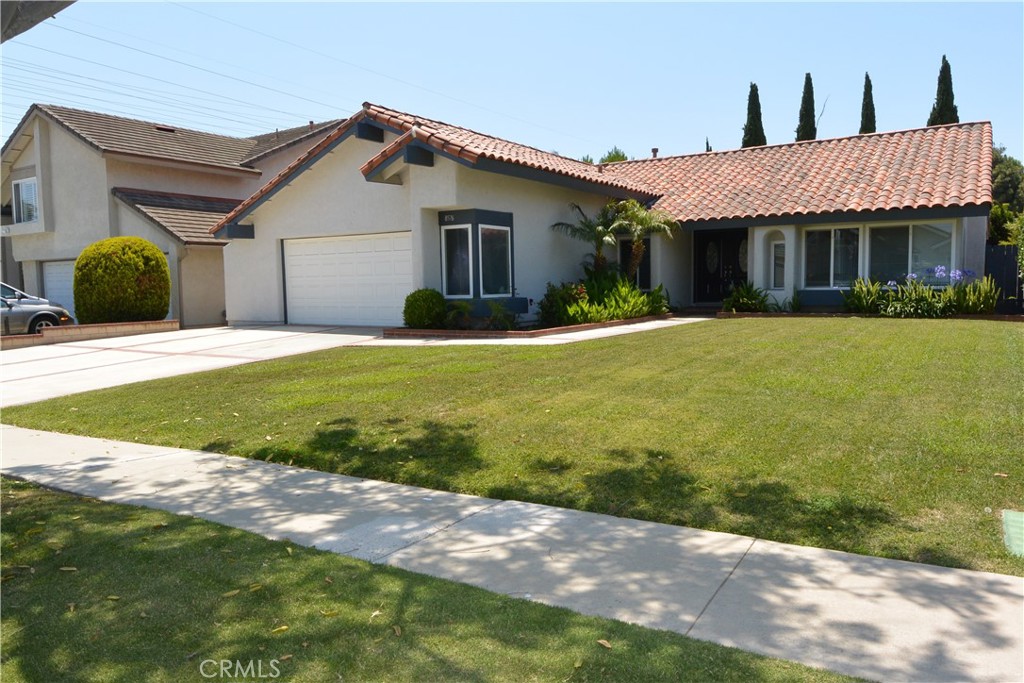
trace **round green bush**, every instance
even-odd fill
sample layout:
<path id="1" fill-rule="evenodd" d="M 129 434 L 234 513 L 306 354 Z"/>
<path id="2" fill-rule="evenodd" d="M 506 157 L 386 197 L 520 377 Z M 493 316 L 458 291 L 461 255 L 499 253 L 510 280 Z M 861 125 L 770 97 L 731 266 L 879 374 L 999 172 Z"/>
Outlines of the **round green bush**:
<path id="1" fill-rule="evenodd" d="M 406 326 L 415 329 L 438 329 L 444 327 L 447 312 L 445 299 L 438 290 L 427 288 L 412 291 L 406 298 L 403 313 L 403 319 Z"/>
<path id="2" fill-rule="evenodd" d="M 166 257 L 156 245 L 140 237 L 115 237 L 96 242 L 82 251 L 75 263 L 73 285 L 76 316 L 81 324 L 159 320 L 166 318 L 170 300 L 170 275 Z"/>

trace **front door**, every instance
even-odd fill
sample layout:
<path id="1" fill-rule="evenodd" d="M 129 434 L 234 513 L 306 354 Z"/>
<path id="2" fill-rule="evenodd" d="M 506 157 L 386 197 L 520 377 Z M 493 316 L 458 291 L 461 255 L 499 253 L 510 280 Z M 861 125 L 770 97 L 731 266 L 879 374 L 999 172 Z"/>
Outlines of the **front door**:
<path id="1" fill-rule="evenodd" d="M 734 285 L 747 281 L 747 229 L 731 229 L 729 230 L 707 230 L 694 232 L 694 303 L 720 303 Z"/>

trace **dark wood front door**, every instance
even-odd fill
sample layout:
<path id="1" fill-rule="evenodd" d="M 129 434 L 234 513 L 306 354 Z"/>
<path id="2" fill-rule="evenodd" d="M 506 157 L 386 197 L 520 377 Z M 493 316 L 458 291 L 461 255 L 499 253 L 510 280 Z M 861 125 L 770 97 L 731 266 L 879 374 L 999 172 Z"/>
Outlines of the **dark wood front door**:
<path id="1" fill-rule="evenodd" d="M 747 229 L 742 229 L 696 231 L 694 235 L 694 303 L 720 303 L 734 285 L 748 280 L 747 265 Z"/>

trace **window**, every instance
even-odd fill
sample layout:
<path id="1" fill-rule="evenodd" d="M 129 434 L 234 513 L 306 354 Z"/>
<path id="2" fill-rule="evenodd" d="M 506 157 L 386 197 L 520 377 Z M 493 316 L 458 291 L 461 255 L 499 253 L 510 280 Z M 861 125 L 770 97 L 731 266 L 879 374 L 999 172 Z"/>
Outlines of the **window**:
<path id="1" fill-rule="evenodd" d="M 637 271 L 635 281 L 638 288 L 644 291 L 649 291 L 651 287 L 651 240 L 646 237 L 643 241 L 645 250 Z M 618 244 L 619 248 L 619 268 L 624 275 L 627 271 L 632 257 L 632 239 L 620 239 Z"/>
<path id="2" fill-rule="evenodd" d="M 470 226 L 443 227 L 442 267 L 444 279 L 444 295 L 450 297 L 472 297 L 471 279 L 472 247 L 470 237 Z"/>
<path id="3" fill-rule="evenodd" d="M 32 222 L 38 219 L 38 196 L 36 178 L 13 181 L 13 195 L 14 223 L 20 223 Z"/>
<path id="4" fill-rule="evenodd" d="M 772 266 L 771 285 L 771 289 L 784 289 L 785 285 L 785 243 L 782 241 L 776 241 L 771 243 Z"/>
<path id="5" fill-rule="evenodd" d="M 805 259 L 804 278 L 806 287 L 849 287 L 858 274 L 860 229 L 856 227 L 826 230 L 810 230 L 805 233 Z"/>
<path id="6" fill-rule="evenodd" d="M 482 296 L 507 296 L 511 294 L 511 256 L 510 229 L 506 227 L 480 225 L 480 250 L 481 290 Z"/>
<path id="7" fill-rule="evenodd" d="M 911 225 L 871 228 L 869 244 L 869 277 L 879 282 L 900 281 L 912 273 L 927 284 L 940 285 L 948 284 L 948 279 L 936 277 L 935 272 L 936 267 L 951 268 L 953 260 L 952 223 L 922 223 Z"/>

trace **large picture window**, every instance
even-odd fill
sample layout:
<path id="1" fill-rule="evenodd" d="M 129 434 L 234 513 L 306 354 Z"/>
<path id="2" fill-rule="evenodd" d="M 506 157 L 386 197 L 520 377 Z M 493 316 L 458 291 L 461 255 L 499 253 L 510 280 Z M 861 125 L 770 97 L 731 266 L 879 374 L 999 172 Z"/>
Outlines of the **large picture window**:
<path id="1" fill-rule="evenodd" d="M 507 296 L 511 294 L 511 232 L 509 228 L 497 226 L 480 225 L 480 250 L 481 290 L 482 296 Z"/>
<path id="2" fill-rule="evenodd" d="M 928 284 L 939 285 L 948 284 L 948 279 L 936 277 L 936 266 L 951 269 L 953 261 L 952 244 L 953 227 L 951 223 L 919 223 L 914 225 L 874 227 L 869 230 L 869 277 L 878 282 L 902 281 L 909 274 L 914 274 L 919 280 Z"/>
<path id="3" fill-rule="evenodd" d="M 443 258 L 444 294 L 448 297 L 472 297 L 471 279 L 472 247 L 470 236 L 470 226 L 454 226 L 442 228 L 443 244 L 442 252 Z"/>
<path id="4" fill-rule="evenodd" d="M 32 222 L 38 219 L 38 196 L 37 183 L 35 178 L 13 181 L 13 201 L 14 223 L 21 223 Z"/>
<path id="5" fill-rule="evenodd" d="M 810 230 L 805 233 L 805 249 L 804 278 L 806 287 L 849 287 L 857 276 L 859 263 L 859 248 L 860 232 L 859 228 L 841 228 L 843 229 Z"/>

